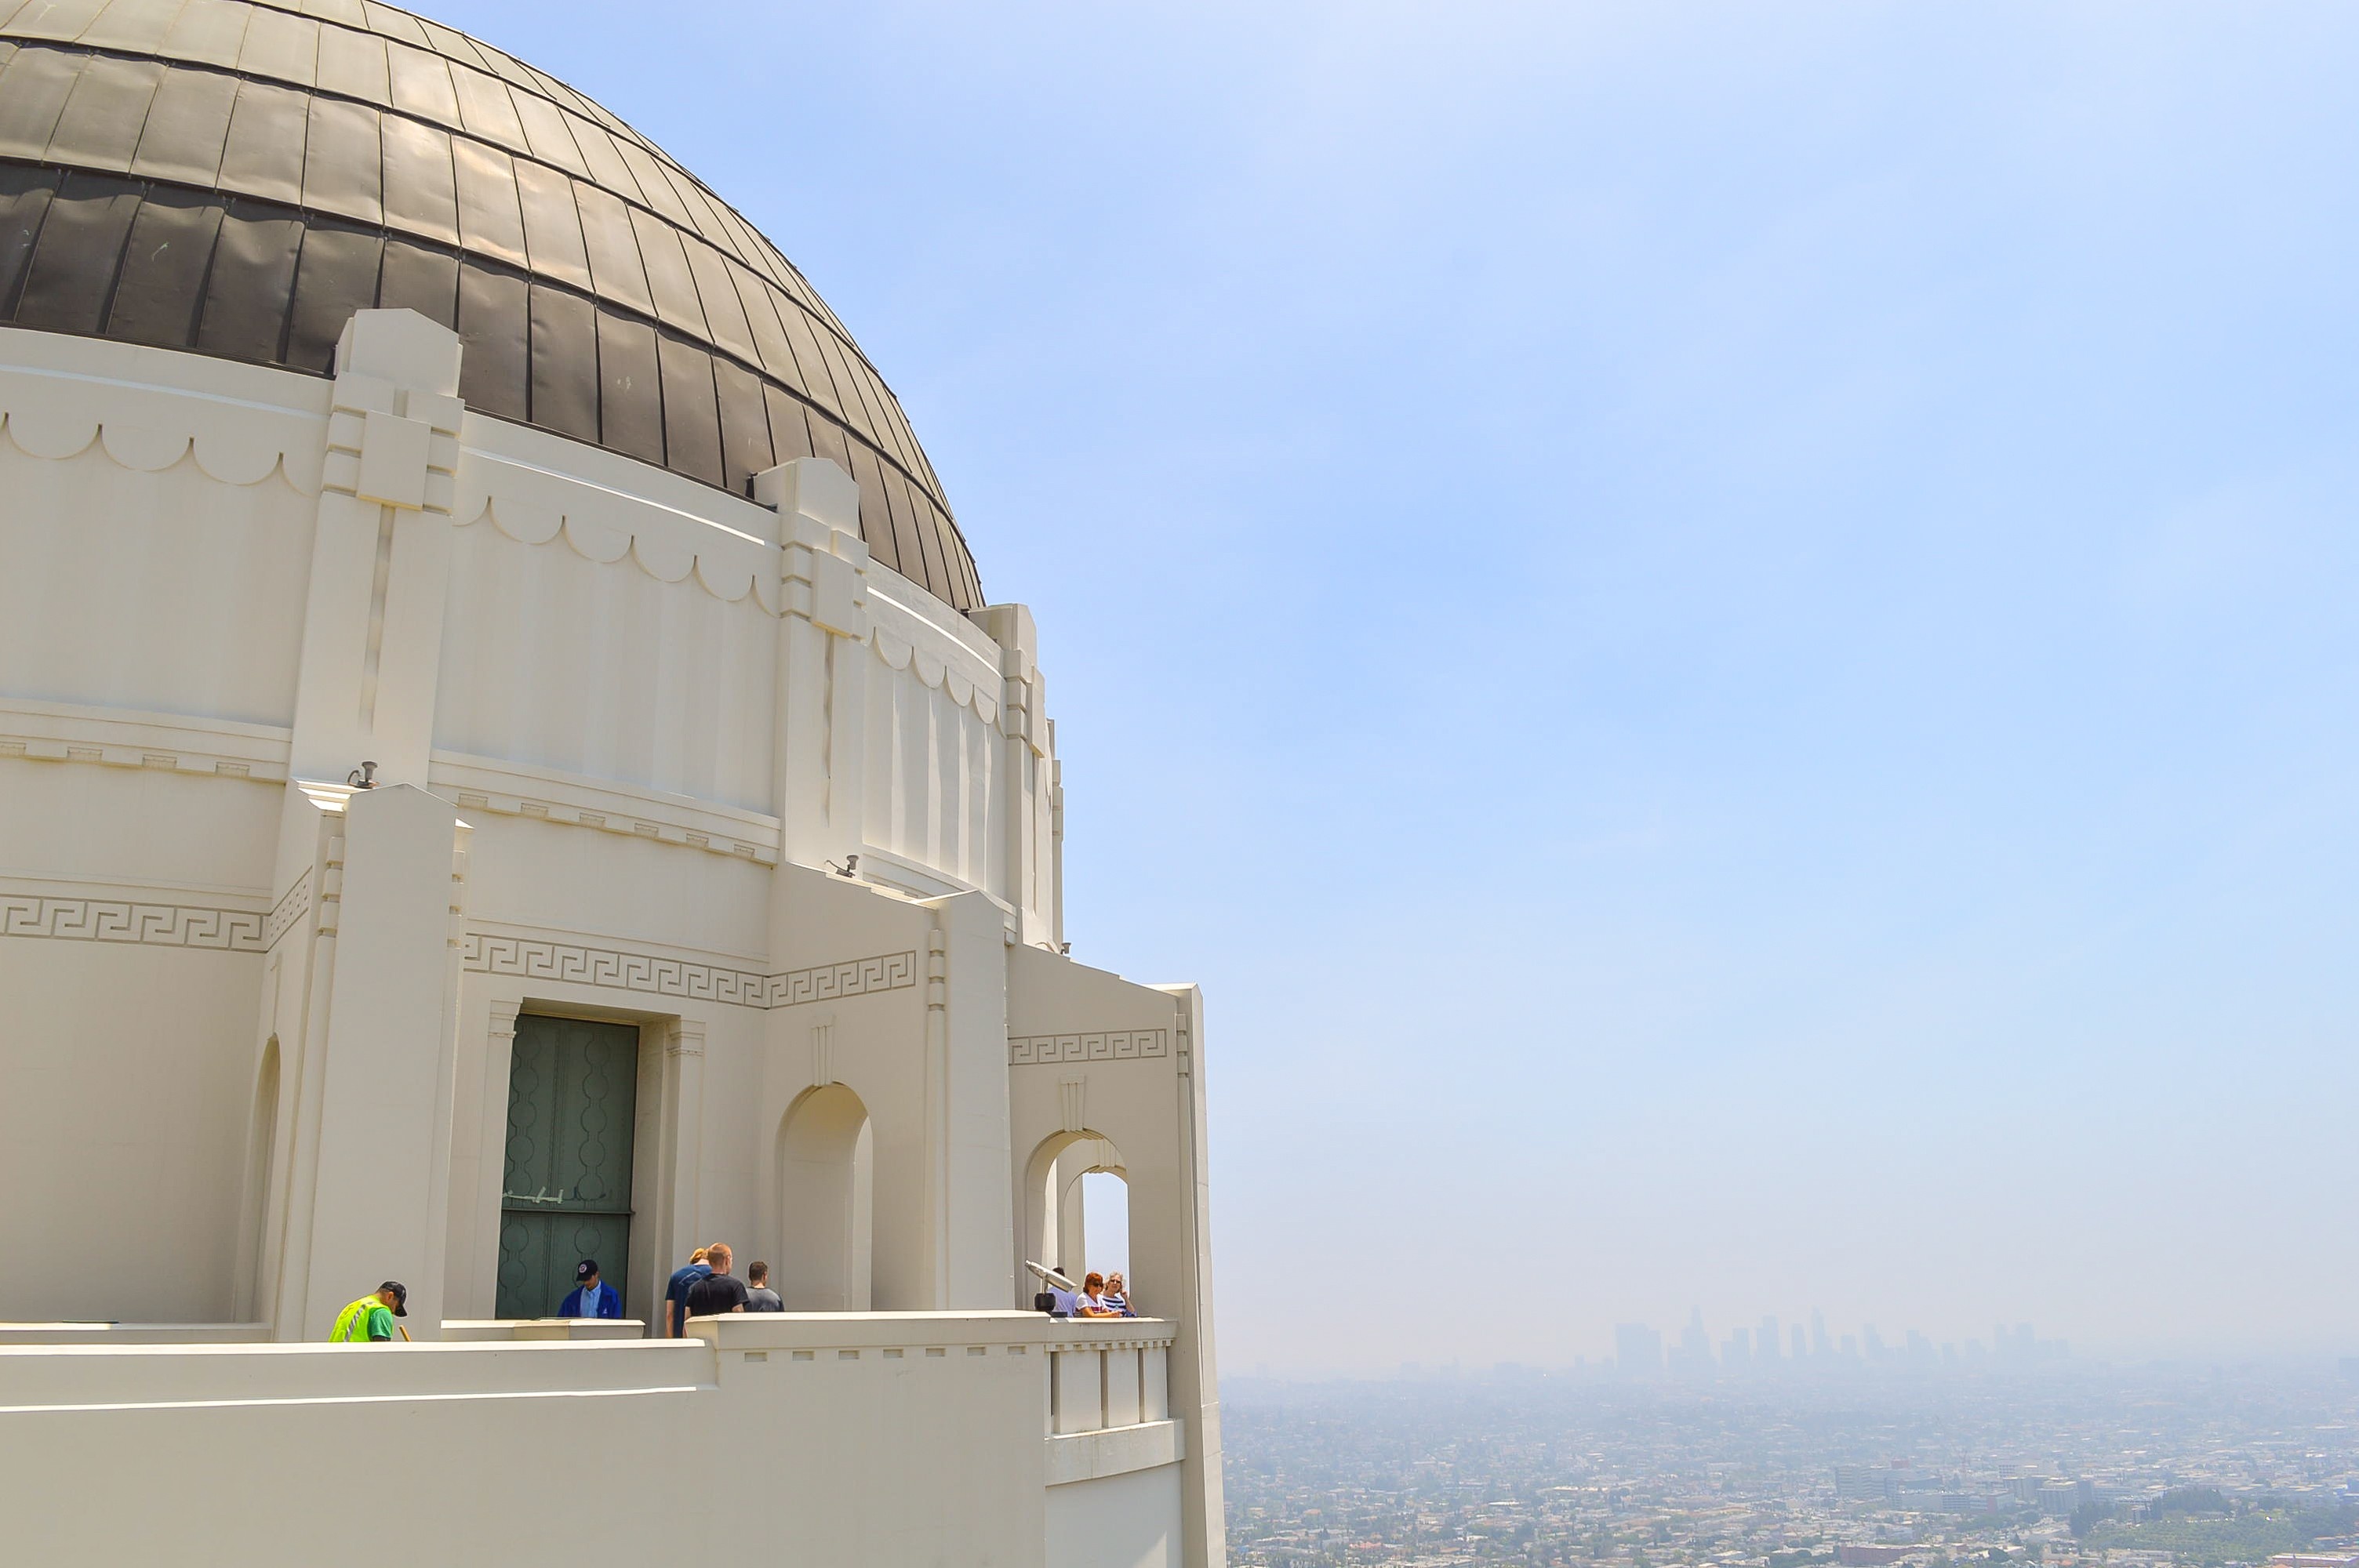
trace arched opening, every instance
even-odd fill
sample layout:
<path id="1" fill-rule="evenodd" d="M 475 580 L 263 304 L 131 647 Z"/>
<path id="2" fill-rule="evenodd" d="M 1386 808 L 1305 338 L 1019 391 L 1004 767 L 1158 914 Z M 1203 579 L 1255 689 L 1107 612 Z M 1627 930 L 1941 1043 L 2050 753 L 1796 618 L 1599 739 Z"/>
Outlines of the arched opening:
<path id="1" fill-rule="evenodd" d="M 1107 1274 L 1129 1276 L 1128 1185 L 1126 1176 L 1110 1170 L 1091 1170 L 1080 1177 L 1081 1198 L 1084 1211 L 1084 1269 Z"/>
<path id="2" fill-rule="evenodd" d="M 276 1034 L 266 1042 L 257 1075 L 250 1126 L 250 1143 L 247 1162 L 248 1184 L 243 1225 L 242 1270 L 234 1311 L 242 1321 L 261 1318 L 269 1295 L 266 1280 L 272 1259 L 266 1230 L 274 1184 L 280 1086 L 280 1051 Z"/>
<path id="3" fill-rule="evenodd" d="M 812 1089 L 797 1100 L 781 1122 L 777 1147 L 778 1246 L 770 1281 L 788 1311 L 869 1311 L 873 1239 L 873 1136 L 864 1105 L 850 1088 L 837 1083 Z"/>
<path id="4" fill-rule="evenodd" d="M 1129 1273 L 1127 1171 L 1120 1152 L 1111 1141 L 1091 1130 L 1054 1134 L 1037 1149 L 1027 1167 L 1025 1233 L 1026 1259 L 1056 1268 L 1079 1283 L 1089 1271 Z M 1021 1283 L 1021 1305 L 1029 1306 L 1038 1284 L 1027 1270 Z"/>

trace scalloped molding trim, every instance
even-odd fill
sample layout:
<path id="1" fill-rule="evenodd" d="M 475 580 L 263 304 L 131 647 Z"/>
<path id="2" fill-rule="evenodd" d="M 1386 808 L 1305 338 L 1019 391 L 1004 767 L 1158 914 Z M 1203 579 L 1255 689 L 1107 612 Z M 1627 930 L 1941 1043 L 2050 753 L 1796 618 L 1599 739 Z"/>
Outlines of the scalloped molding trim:
<path id="1" fill-rule="evenodd" d="M 995 726 L 1001 710 L 999 699 L 941 655 L 931 653 L 878 623 L 873 630 L 871 643 L 879 659 L 891 670 L 911 673 L 926 688 L 944 691 L 955 706 L 971 708 L 984 724 Z"/>
<path id="2" fill-rule="evenodd" d="M 500 533 L 517 543 L 538 546 L 560 538 L 582 558 L 604 565 L 628 558 L 651 579 L 669 584 L 693 578 L 707 593 L 727 603 L 754 596 L 766 614 L 780 614 L 779 549 L 763 541 L 658 503 L 470 447 L 462 454 L 453 518 L 462 527 L 487 521 Z"/>
<path id="3" fill-rule="evenodd" d="M 219 482 L 245 487 L 278 477 L 302 495 L 320 493 L 326 425 L 321 416 L 181 389 L 140 385 L 20 366 L 0 366 L 0 425 L 12 445 L 28 456 L 51 460 L 70 460 L 98 445 L 117 466 L 137 472 L 163 472 L 192 455 L 199 470 Z"/>

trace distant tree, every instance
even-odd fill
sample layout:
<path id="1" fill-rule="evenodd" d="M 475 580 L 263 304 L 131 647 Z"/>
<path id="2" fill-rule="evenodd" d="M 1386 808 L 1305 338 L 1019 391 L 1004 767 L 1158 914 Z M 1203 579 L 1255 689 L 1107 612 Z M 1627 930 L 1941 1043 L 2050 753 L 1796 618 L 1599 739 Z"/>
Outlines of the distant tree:
<path id="1" fill-rule="evenodd" d="M 2167 1492 L 2153 1504 L 2152 1512 L 2157 1518 L 2169 1514 L 2231 1514 L 2233 1510 L 2227 1498 L 2217 1487 L 2179 1487 Z"/>
<path id="2" fill-rule="evenodd" d="M 2069 1527 L 2071 1536 L 2077 1541 L 2085 1539 L 2097 1526 L 2113 1519 L 2116 1511 L 2112 1505 L 2091 1502 L 2076 1508 L 2070 1517 Z"/>

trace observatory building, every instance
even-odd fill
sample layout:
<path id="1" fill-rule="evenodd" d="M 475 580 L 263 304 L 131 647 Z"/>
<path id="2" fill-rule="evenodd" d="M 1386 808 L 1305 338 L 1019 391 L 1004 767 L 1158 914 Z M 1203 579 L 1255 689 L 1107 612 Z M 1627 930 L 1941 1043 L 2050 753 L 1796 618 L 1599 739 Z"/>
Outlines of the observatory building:
<path id="1" fill-rule="evenodd" d="M 886 383 L 797 268 L 715 194 L 595 102 L 497 49 L 375 0 L 0 0 L 0 1557 L 30 1562 L 94 1550 L 202 1563 L 575 1562 L 721 1547 L 794 1564 L 1213 1568 L 1223 1562 L 1199 994 L 1089 968 L 1065 955 L 1059 772 L 1033 617 L 987 596 L 939 480 Z M 1082 1190 L 1126 1192 L 1134 1318 L 1067 1320 L 1036 1312 L 1030 1262 L 1089 1270 Z M 691 1319 L 681 1338 L 656 1332 L 668 1279 L 708 1241 L 768 1265 L 787 1311 Z M 328 1344 L 340 1311 L 389 1279 L 406 1284 L 406 1344 Z M 585 1257 L 621 1292 L 620 1319 L 553 1318 Z"/>

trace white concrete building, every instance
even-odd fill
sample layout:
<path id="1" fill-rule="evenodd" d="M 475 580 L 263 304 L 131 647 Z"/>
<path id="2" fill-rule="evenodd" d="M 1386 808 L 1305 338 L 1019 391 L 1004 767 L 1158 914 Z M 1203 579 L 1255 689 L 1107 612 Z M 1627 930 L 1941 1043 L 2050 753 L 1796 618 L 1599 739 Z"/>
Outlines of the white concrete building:
<path id="1" fill-rule="evenodd" d="M 423 1561 L 538 1563 L 729 1543 L 790 1563 L 1171 1565 L 1223 1562 L 1199 995 L 1088 968 L 1062 955 L 1060 795 L 1035 627 L 1021 604 L 987 604 L 939 483 L 885 384 L 799 272 L 711 192 L 595 103 L 494 49 L 369 0 L 0 0 L 0 1559 L 107 1550 L 206 1562 L 317 1563 L 383 1547 Z M 1027 1258 L 1086 1270 L 1079 1177 L 1102 1169 L 1126 1181 L 1136 1321 L 1057 1321 L 1032 1311 Z M 714 1239 L 772 1265 L 788 1313 L 697 1320 L 688 1339 L 646 1338 L 669 1271 Z M 408 1284 L 409 1346 L 325 1345 L 337 1310 L 389 1277 Z M 625 1291 L 623 1323 L 547 1321 L 583 1255 Z"/>

